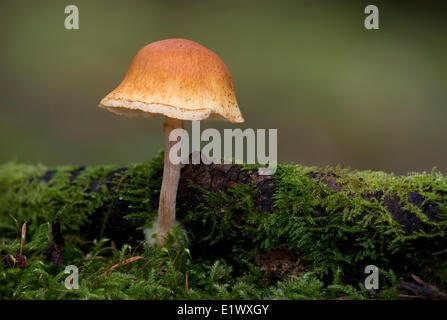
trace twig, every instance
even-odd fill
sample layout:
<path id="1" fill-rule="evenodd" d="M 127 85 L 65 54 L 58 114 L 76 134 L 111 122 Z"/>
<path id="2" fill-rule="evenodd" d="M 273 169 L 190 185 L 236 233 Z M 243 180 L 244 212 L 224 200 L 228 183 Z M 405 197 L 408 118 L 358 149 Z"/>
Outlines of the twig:
<path id="1" fill-rule="evenodd" d="M 103 275 L 108 275 L 111 270 L 114 270 L 121 266 L 124 266 L 138 260 L 143 259 L 145 258 L 141 256 L 136 256 L 125 260 L 121 263 L 116 264 L 111 267 L 110 269 L 103 273 Z"/>
<path id="2" fill-rule="evenodd" d="M 173 261 L 172 264 L 173 265 L 175 265 L 176 261 L 178 258 L 181 251 L 181 249 L 179 249 L 176 256 Z"/>
<path id="3" fill-rule="evenodd" d="M 23 251 L 25 243 L 26 235 L 26 229 L 27 231 L 26 226 L 27 222 L 25 222 L 22 227 L 21 234 L 21 242 L 20 255 L 23 255 Z"/>

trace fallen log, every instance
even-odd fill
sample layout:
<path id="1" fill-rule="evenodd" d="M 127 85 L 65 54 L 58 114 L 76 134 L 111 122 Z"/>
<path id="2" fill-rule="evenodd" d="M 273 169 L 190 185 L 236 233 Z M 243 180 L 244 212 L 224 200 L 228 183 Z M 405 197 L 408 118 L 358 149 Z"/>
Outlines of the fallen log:
<path id="1" fill-rule="evenodd" d="M 428 280 L 445 281 L 447 254 L 447 178 L 439 172 L 415 173 L 404 176 L 368 171 L 356 171 L 340 168 L 320 168 L 295 165 L 280 165 L 274 176 L 259 176 L 256 167 L 222 164 L 185 165 L 182 170 L 177 203 L 177 216 L 187 231 L 193 256 L 210 259 L 219 258 L 229 259 L 238 264 L 252 263 L 255 256 L 276 247 L 286 248 L 309 263 L 311 268 L 324 274 L 340 269 L 344 272 L 359 275 L 367 264 L 373 264 L 384 270 L 392 270 L 399 273 L 423 273 Z M 0 166 L 0 231 L 4 237 L 14 238 L 15 230 L 5 222 L 11 217 L 20 222 L 28 221 L 28 233 L 31 237 L 42 223 L 52 223 L 54 235 L 46 253 L 57 264 L 62 264 L 65 252 L 65 241 L 80 243 L 104 237 L 114 241 L 117 246 L 129 243 L 135 246 L 145 238 L 143 230 L 156 215 L 163 164 L 161 155 L 150 162 L 124 167 L 103 166 L 50 168 L 12 164 Z"/>

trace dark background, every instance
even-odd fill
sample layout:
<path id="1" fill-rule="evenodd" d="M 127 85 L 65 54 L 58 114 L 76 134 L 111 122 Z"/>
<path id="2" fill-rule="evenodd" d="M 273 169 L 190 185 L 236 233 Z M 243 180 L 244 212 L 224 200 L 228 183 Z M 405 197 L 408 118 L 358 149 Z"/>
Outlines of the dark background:
<path id="1" fill-rule="evenodd" d="M 202 1 L 13 1 L 1 1 L 0 11 L 0 162 L 11 161 L 56 164 L 123 164 L 151 159 L 163 146 L 162 117 L 151 119 L 131 119 L 117 116 L 96 107 L 101 98 L 118 85 L 137 51 L 150 42 L 168 38 L 187 38 L 198 42 L 214 51 L 224 60 L 232 74 L 240 107 L 246 121 L 243 125 L 220 122 L 202 122 L 202 127 L 233 128 L 278 128 L 278 161 L 322 166 L 339 164 L 358 169 L 371 169 L 399 173 L 432 169 L 434 165 L 443 171 L 447 170 L 446 88 L 447 84 L 447 11 L 435 2 L 377 1 Z M 363 10 L 368 3 L 378 5 L 380 12 L 380 30 L 365 30 Z M 80 12 L 80 30 L 67 31 L 64 27 L 64 7 L 69 4 L 77 5 Z"/>

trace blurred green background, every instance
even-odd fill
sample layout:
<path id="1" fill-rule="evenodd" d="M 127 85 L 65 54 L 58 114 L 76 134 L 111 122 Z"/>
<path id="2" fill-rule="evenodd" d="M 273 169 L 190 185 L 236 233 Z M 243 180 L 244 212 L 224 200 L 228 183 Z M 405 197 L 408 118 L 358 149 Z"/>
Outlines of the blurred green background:
<path id="1" fill-rule="evenodd" d="M 118 85 L 137 51 L 150 42 L 168 38 L 187 38 L 198 42 L 216 52 L 225 62 L 232 74 L 240 107 L 247 122 L 242 125 L 219 122 L 202 122 L 202 127 L 233 128 L 278 128 L 278 161 L 322 166 L 341 164 L 347 167 L 402 173 L 438 168 L 447 172 L 447 128 L 446 124 L 447 68 L 446 11 L 428 2 L 372 2 L 380 7 L 380 30 L 367 31 L 364 27 L 364 8 L 369 2 L 359 1 L 174 1 L 2 1 L 0 5 L 0 162 L 12 160 L 49 164 L 123 164 L 151 159 L 163 146 L 162 129 L 163 118 L 159 116 L 151 120 L 119 117 L 96 107 L 101 98 Z M 64 27 L 64 7 L 69 4 L 77 4 L 80 12 L 80 30 L 67 31 Z"/>

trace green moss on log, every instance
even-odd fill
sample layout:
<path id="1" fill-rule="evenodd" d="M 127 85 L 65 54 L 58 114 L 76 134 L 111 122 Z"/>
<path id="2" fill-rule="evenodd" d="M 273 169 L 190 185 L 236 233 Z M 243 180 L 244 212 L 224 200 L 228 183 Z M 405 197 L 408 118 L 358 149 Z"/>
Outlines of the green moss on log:
<path id="1" fill-rule="evenodd" d="M 207 259 L 224 258 L 242 271 L 252 267 L 254 257 L 275 247 L 288 248 L 297 256 L 307 261 L 309 269 L 324 277 L 342 276 L 351 283 L 362 282 L 364 266 L 373 264 L 384 270 L 394 270 L 397 274 L 405 276 L 411 273 L 423 274 L 427 280 L 443 285 L 447 283 L 447 178 L 439 172 L 415 173 L 404 176 L 368 171 L 356 171 L 339 168 L 320 168 L 295 165 L 280 165 L 274 177 L 259 177 L 254 168 L 228 165 L 196 166 L 188 165 L 183 169 L 178 201 L 179 217 L 189 233 L 192 254 Z M 108 166 L 81 167 L 69 166 L 51 168 L 10 163 L 0 167 L 0 232 L 5 241 L 16 238 L 17 226 L 28 220 L 29 235 L 38 234 L 43 225 L 60 221 L 62 234 L 67 242 L 66 264 L 75 256 L 74 252 L 85 244 L 86 239 L 107 237 L 119 245 L 143 240 L 142 229 L 156 216 L 157 202 L 161 181 L 162 155 L 149 162 L 124 167 Z"/>

